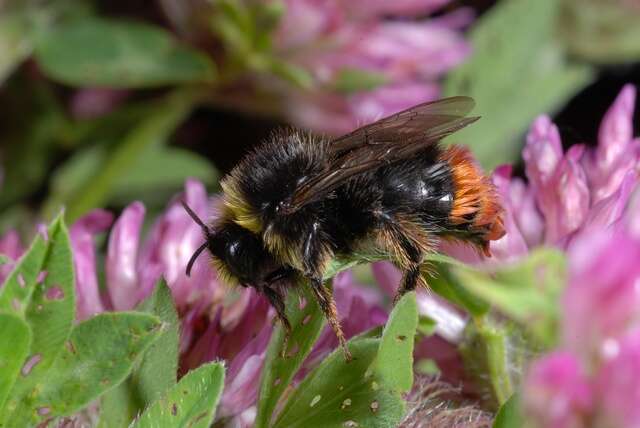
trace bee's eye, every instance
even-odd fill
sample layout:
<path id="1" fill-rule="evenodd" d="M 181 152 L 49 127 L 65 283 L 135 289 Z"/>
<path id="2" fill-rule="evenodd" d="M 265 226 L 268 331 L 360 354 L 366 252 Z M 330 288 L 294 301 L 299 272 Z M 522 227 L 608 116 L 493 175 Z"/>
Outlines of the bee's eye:
<path id="1" fill-rule="evenodd" d="M 232 241 L 228 243 L 227 248 L 227 253 L 230 258 L 236 258 L 239 254 L 240 246 L 240 242 L 238 241 Z"/>

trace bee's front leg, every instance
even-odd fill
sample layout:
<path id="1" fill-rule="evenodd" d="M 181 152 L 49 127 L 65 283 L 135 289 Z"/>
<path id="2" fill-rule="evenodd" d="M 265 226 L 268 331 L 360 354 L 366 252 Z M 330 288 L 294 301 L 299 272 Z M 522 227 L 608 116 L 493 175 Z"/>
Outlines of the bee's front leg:
<path id="1" fill-rule="evenodd" d="M 286 350 L 288 346 L 289 339 L 291 335 L 292 329 L 291 325 L 285 313 L 285 299 L 283 294 L 276 289 L 267 285 L 263 288 L 263 292 L 269 301 L 271 305 L 276 311 L 277 317 L 282 324 L 284 331 L 284 342 L 282 350 L 282 357 L 286 356 Z"/>

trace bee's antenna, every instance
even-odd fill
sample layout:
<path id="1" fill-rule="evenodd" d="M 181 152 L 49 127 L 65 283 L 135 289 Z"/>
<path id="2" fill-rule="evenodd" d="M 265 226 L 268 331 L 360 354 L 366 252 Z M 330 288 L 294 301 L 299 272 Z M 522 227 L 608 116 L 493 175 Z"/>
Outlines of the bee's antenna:
<path id="1" fill-rule="evenodd" d="M 193 265 L 198 257 L 205 248 L 207 247 L 208 243 L 206 240 L 193 254 L 190 259 L 187 265 L 186 270 L 186 274 L 189 278 L 191 273 L 191 272 Z"/>
<path id="2" fill-rule="evenodd" d="M 188 214 L 194 221 L 197 224 L 201 227 L 206 238 L 205 242 L 194 252 L 187 265 L 186 270 L 186 275 L 190 276 L 193 265 L 198 257 L 202 252 L 206 247 L 207 249 L 208 241 L 213 235 L 212 231 L 184 201 L 180 199 L 180 203 Z"/>
<path id="3" fill-rule="evenodd" d="M 207 237 L 211 236 L 211 232 L 209 228 L 187 204 L 182 200 L 180 200 L 180 202 L 183 207 L 188 214 L 194 221 L 194 222 L 200 226 Z"/>

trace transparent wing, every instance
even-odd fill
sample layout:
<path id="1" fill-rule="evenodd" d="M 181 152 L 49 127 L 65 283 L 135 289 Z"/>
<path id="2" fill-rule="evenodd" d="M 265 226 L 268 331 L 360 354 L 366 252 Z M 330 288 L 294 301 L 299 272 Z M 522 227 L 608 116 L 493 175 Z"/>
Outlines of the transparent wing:
<path id="1" fill-rule="evenodd" d="M 331 161 L 329 167 L 321 173 L 308 179 L 301 183 L 285 206 L 287 212 L 294 212 L 309 203 L 319 200 L 346 180 L 354 176 L 392 162 L 409 158 L 445 137 L 479 119 L 479 117 L 465 117 L 475 105 L 473 98 L 458 96 L 418 105 L 360 128 L 333 141 L 330 146 Z"/>

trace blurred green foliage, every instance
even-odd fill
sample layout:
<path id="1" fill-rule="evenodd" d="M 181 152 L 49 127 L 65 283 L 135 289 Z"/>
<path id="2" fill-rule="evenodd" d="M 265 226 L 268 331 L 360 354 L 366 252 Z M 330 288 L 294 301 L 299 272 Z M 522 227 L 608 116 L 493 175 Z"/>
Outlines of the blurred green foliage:
<path id="1" fill-rule="evenodd" d="M 559 18 L 558 33 L 561 40 L 567 47 L 571 53 L 585 60 L 600 64 L 612 64 L 638 61 L 640 57 L 640 4 L 634 0 L 561 0 L 561 13 Z"/>
<path id="2" fill-rule="evenodd" d="M 498 6 L 488 12 L 469 32 L 474 52 L 470 60 L 449 75 L 445 83 L 445 95 L 470 95 L 477 101 L 477 107 L 473 113 L 483 117 L 480 121 L 452 136 L 451 140 L 463 142 L 471 147 L 474 153 L 485 167 L 491 168 L 518 158 L 522 137 L 532 120 L 538 115 L 552 113 L 562 106 L 570 97 L 592 81 L 594 76 L 592 68 L 586 64 L 576 63 L 568 58 L 565 47 L 555 37 L 559 8 L 559 3 L 554 0 L 503 0 Z"/>
<path id="3" fill-rule="evenodd" d="M 63 26 L 56 28 L 36 42 L 35 59 L 44 73 L 52 79 L 72 86 L 83 87 L 136 88 L 165 86 L 173 84 L 207 82 L 213 81 L 215 75 L 214 66 L 210 59 L 204 54 L 180 44 L 166 31 L 147 24 L 117 20 L 98 19 L 93 18 L 74 20 Z"/>

